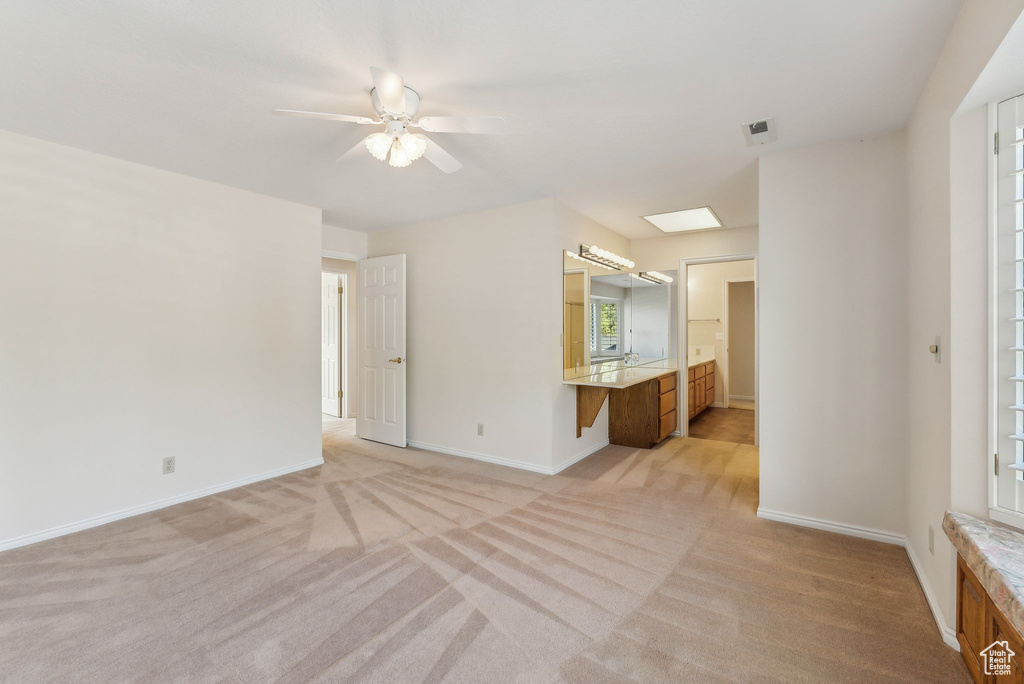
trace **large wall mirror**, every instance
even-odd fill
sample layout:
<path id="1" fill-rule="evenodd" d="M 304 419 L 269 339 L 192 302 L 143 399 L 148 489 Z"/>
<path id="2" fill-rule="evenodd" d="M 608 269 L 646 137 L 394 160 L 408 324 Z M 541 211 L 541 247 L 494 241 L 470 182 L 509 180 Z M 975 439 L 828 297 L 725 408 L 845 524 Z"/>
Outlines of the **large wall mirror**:
<path id="1" fill-rule="evenodd" d="M 676 271 L 668 271 L 660 274 L 672 278 L 672 283 L 656 282 L 636 271 L 617 271 L 563 255 L 563 366 L 565 379 L 577 378 L 619 368 L 677 359 Z"/>

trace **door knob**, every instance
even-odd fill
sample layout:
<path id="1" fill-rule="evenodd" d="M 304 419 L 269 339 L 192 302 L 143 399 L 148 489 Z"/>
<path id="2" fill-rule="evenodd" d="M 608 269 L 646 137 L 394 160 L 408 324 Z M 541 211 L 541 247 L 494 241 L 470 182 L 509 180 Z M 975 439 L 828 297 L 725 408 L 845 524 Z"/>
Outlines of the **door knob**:
<path id="1" fill-rule="evenodd" d="M 390 359 L 389 362 L 394 363 L 401 364 L 404 360 L 400 357 L 394 359 Z"/>

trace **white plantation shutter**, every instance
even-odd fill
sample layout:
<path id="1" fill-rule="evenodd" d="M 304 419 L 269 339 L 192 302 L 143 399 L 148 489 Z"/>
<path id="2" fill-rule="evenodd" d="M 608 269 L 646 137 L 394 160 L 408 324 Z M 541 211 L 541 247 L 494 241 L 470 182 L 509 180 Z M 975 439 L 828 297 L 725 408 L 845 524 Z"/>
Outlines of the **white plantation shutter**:
<path id="1" fill-rule="evenodd" d="M 590 344 L 592 356 L 615 356 L 622 354 L 621 343 L 621 312 L 622 308 L 619 301 L 607 299 L 592 298 L 590 310 Z"/>
<path id="2" fill-rule="evenodd" d="M 997 213 L 995 246 L 996 268 L 996 382 L 997 464 L 995 470 L 997 507 L 1024 512 L 1024 402 L 1024 95 L 1000 102 L 997 107 L 996 168 L 996 193 Z"/>

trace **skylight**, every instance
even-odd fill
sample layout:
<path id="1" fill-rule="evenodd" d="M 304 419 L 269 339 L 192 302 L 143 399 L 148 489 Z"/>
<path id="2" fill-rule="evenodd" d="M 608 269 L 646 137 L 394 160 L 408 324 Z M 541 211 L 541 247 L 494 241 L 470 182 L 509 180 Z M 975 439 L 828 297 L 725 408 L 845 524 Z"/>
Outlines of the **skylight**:
<path id="1" fill-rule="evenodd" d="M 664 232 L 669 233 L 709 229 L 722 227 L 722 223 L 709 206 L 646 216 L 642 217 Z"/>

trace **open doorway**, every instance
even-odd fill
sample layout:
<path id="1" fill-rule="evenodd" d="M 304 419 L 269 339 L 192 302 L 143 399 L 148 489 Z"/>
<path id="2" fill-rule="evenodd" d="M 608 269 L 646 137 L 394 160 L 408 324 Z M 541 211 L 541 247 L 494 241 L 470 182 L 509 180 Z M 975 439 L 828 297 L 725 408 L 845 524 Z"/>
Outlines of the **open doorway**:
<path id="1" fill-rule="evenodd" d="M 680 271 L 680 356 L 686 371 L 687 392 L 683 394 L 686 406 L 681 415 L 681 433 L 688 437 L 755 446 L 758 442 L 757 380 L 757 319 L 756 258 L 751 254 L 682 261 Z"/>
<path id="2" fill-rule="evenodd" d="M 356 280 L 355 276 L 356 262 L 342 259 L 322 258 L 321 279 L 321 392 L 322 412 L 325 425 L 330 421 L 351 421 L 354 429 L 356 398 L 355 379 L 350 369 L 354 369 L 355 299 Z"/>

